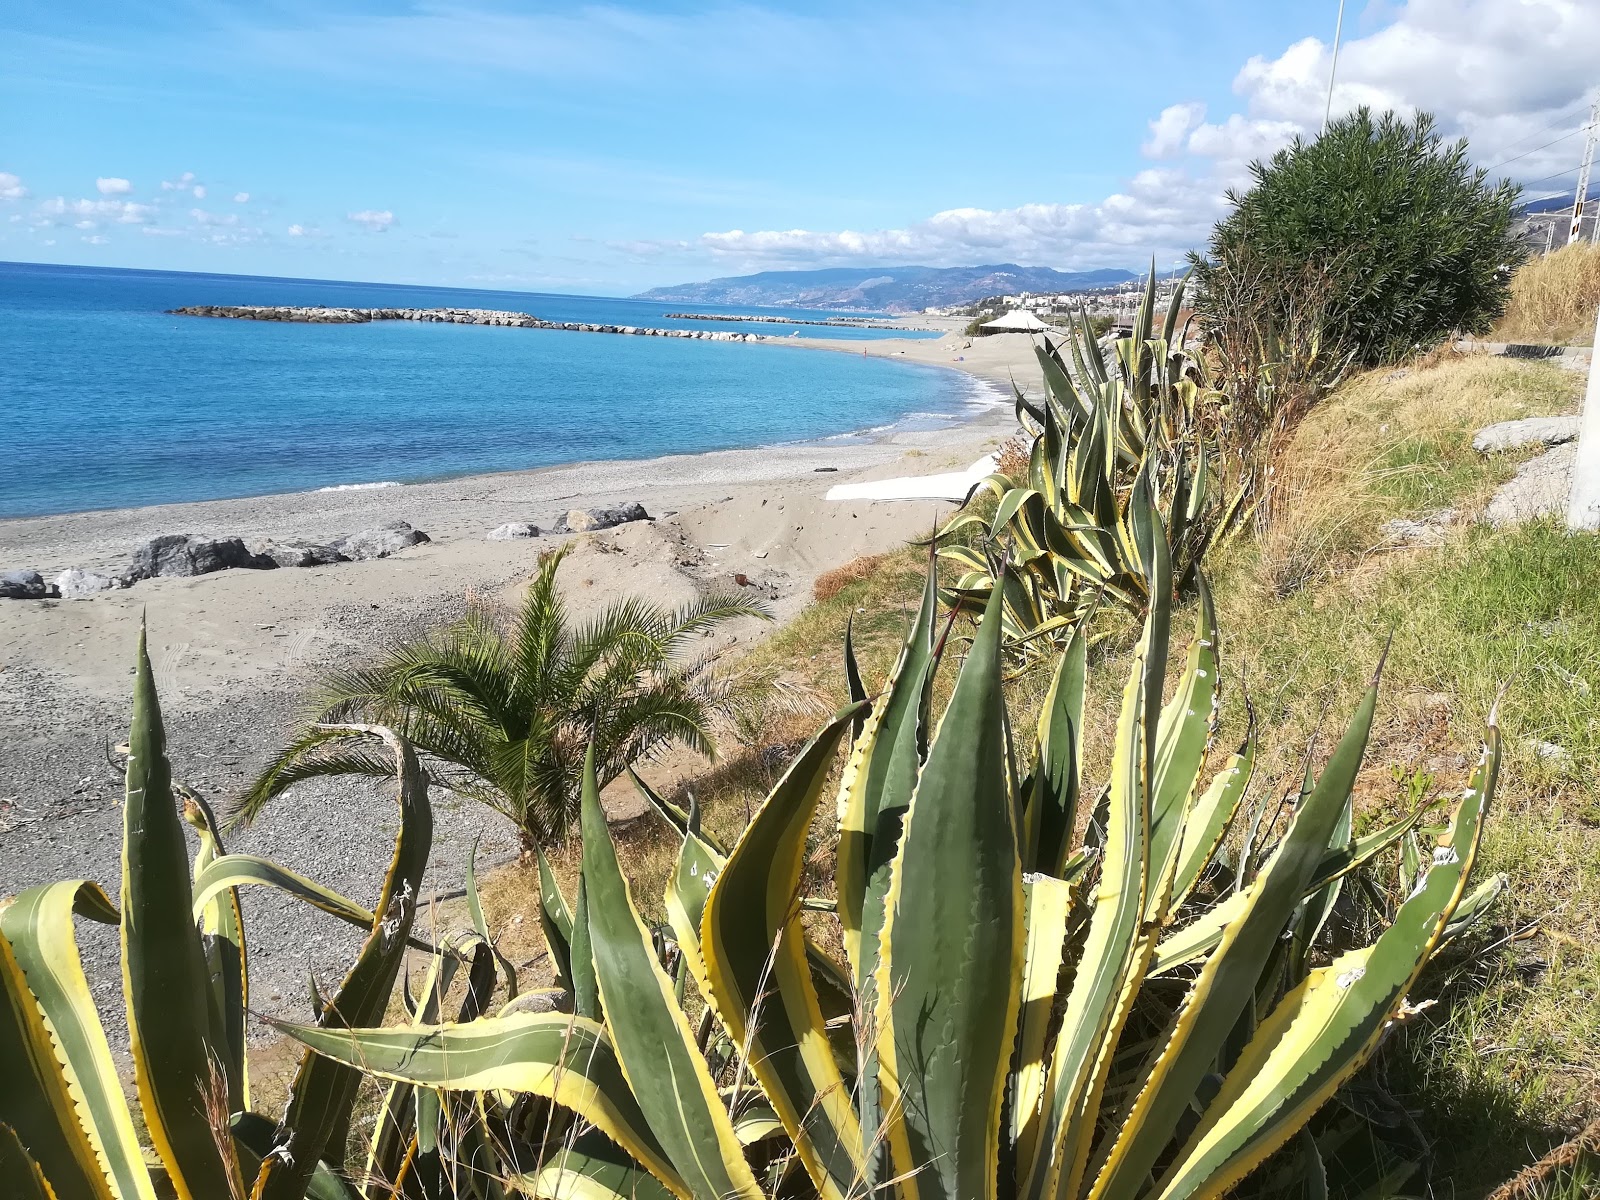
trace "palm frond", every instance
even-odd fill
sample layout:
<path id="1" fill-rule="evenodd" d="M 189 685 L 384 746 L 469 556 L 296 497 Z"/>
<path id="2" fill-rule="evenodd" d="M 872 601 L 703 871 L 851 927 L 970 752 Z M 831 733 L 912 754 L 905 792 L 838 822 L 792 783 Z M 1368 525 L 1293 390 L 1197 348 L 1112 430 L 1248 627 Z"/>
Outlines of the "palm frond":
<path id="1" fill-rule="evenodd" d="M 393 756 L 360 748 L 361 743 L 352 743 L 349 732 L 312 727 L 293 740 L 276 755 L 239 801 L 228 821 L 229 827 L 254 821 L 266 803 L 292 785 L 305 779 L 350 774 L 390 777 L 394 774 Z"/>

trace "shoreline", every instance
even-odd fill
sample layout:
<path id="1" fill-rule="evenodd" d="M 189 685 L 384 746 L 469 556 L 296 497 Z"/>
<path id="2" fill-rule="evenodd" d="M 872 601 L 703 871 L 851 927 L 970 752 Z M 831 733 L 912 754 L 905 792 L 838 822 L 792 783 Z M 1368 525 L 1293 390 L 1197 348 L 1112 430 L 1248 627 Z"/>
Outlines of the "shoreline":
<path id="1" fill-rule="evenodd" d="M 406 520 L 432 539 L 387 558 L 265 570 L 234 568 L 187 578 L 161 577 L 80 600 L 0 600 L 0 876 L 8 892 L 61 878 L 90 878 L 114 887 L 119 873 L 122 783 L 107 766 L 106 748 L 127 738 L 134 645 L 145 627 L 176 775 L 226 810 L 288 734 L 318 674 L 369 657 L 384 645 L 459 617 L 469 603 L 513 606 L 548 551 L 568 548 L 558 581 L 573 622 L 581 623 L 628 594 L 673 608 L 713 592 L 752 589 L 780 624 L 805 609 L 817 576 L 861 555 L 884 553 L 922 535 L 953 506 L 939 502 L 826 501 L 834 484 L 964 469 L 1015 431 L 1011 407 L 996 403 L 941 429 L 903 429 L 779 446 L 537 468 L 389 487 L 284 494 L 0 520 L 4 568 L 119 570 L 140 542 L 161 534 L 325 541 L 394 520 Z M 393 802 L 383 783 L 350 777 L 306 781 L 275 803 L 257 825 L 234 832 L 229 849 L 266 855 L 350 895 L 367 895 L 392 853 Z M 243 898 L 252 932 L 252 998 L 263 1012 L 290 1016 L 303 994 L 305 971 L 341 971 L 353 947 L 346 932 L 293 902 L 256 888 Z M 477 804 L 435 792 L 435 840 L 425 890 L 456 888 L 471 846 L 481 837 L 480 864 L 516 853 L 510 824 Z M 490 541 L 486 532 L 508 521 L 549 526 L 567 510 L 641 501 L 652 517 L 597 532 Z M 85 943 L 85 957 L 109 1029 L 121 1028 L 114 992 L 97 984 L 115 975 L 115 941 Z M 697 656 L 739 656 L 777 626 L 747 618 L 695 647 Z M 642 768 L 658 786 L 695 764 L 678 757 Z M 627 786 L 604 797 L 612 816 L 627 816 L 634 801 Z"/>
<path id="2" fill-rule="evenodd" d="M 634 458 L 586 459 L 493 471 L 466 471 L 410 480 L 356 481 L 306 489 L 0 517 L 0 569 L 30 568 L 50 573 L 71 566 L 92 568 L 105 562 L 20 562 L 37 540 L 36 532 L 47 525 L 97 517 L 122 525 L 135 514 L 253 503 L 280 505 L 293 497 L 303 498 L 308 512 L 324 508 L 312 497 L 371 492 L 392 492 L 449 485 L 489 484 L 548 473 L 595 469 L 603 475 L 629 468 L 647 471 L 658 466 L 673 468 L 693 459 L 718 460 L 735 455 L 786 456 L 802 449 L 835 450 L 846 444 L 895 444 L 902 439 L 954 432 L 988 422 L 995 413 L 1011 411 L 1010 389 L 1013 373 L 1024 376 L 1032 358 L 1031 335 L 1021 334 L 985 337 L 987 354 L 962 351 L 972 341 L 950 333 L 938 339 L 877 339 L 871 342 L 816 338 L 763 338 L 750 342 L 860 355 L 956 371 L 978 385 L 952 412 L 936 412 L 914 409 L 885 424 L 852 428 L 799 440 Z M 941 423 L 929 431 L 910 424 L 919 418 Z M 216 532 L 208 525 L 191 532 Z"/>

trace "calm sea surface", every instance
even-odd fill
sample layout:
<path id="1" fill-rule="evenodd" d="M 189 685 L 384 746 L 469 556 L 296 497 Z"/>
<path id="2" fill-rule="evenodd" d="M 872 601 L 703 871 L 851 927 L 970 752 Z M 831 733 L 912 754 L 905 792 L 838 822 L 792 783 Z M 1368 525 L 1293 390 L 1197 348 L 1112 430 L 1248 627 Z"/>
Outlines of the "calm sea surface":
<path id="1" fill-rule="evenodd" d="M 802 326 L 668 321 L 667 311 L 768 312 L 585 297 L 373 284 L 0 263 L 0 517 L 264 494 L 379 481 L 405 482 L 594 459 L 637 458 L 828 437 L 902 422 L 934 424 L 958 419 L 987 396 L 980 386 L 950 370 L 781 346 L 405 322 L 326 326 L 176 317 L 162 310 L 188 304 L 474 307 L 515 310 L 554 320 L 867 339 L 896 334 Z M 776 310 L 792 318 L 831 314 Z"/>

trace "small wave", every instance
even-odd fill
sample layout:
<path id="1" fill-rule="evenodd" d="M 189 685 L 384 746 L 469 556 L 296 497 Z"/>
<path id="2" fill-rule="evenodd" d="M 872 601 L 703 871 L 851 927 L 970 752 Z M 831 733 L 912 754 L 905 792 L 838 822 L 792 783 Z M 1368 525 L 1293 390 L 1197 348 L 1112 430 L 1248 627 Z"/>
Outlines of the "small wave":
<path id="1" fill-rule="evenodd" d="M 315 490 L 323 493 L 379 489 L 401 486 L 398 481 L 381 481 L 360 483 L 335 485 L 320 488 Z"/>

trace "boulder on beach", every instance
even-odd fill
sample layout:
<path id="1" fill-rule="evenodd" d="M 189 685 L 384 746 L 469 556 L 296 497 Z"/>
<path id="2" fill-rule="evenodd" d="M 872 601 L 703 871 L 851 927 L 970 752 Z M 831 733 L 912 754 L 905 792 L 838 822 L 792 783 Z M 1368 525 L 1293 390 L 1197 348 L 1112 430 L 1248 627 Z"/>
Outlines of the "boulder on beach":
<path id="1" fill-rule="evenodd" d="M 536 525 L 523 522 L 509 522 L 498 526 L 486 534 L 487 540 L 512 540 L 536 538 L 540 535 L 540 528 Z"/>
<path id="2" fill-rule="evenodd" d="M 331 544 L 330 548 L 349 560 L 362 560 L 387 557 L 399 551 L 431 540 L 425 532 L 416 529 L 406 521 L 393 521 L 380 526 L 360 531 L 338 539 Z"/>
<path id="3" fill-rule="evenodd" d="M 268 541 L 260 548 L 260 553 L 272 559 L 281 568 L 294 568 L 327 565 L 345 561 L 345 556 L 331 546 L 298 541 L 280 542 Z"/>
<path id="4" fill-rule="evenodd" d="M 49 597 L 52 593 L 51 589 L 39 572 L 29 569 L 16 569 L 0 572 L 0 598 L 23 599 L 40 599 Z"/>
<path id="5" fill-rule="evenodd" d="M 191 577 L 233 568 L 272 569 L 279 565 L 270 557 L 253 553 L 239 537 L 212 539 L 173 534 L 151 539 L 135 550 L 130 567 L 122 577 L 129 582 L 158 577 Z"/>
<path id="6" fill-rule="evenodd" d="M 59 574 L 53 584 L 62 599 L 87 599 L 102 592 L 114 589 L 119 586 L 119 582 L 111 577 L 75 568 L 68 568 Z"/>
<path id="7" fill-rule="evenodd" d="M 619 506 L 596 508 L 584 510 L 577 509 L 571 510 L 557 522 L 556 532 L 578 533 L 605 529 L 627 523 L 652 519 L 640 502 L 633 502 Z"/>

